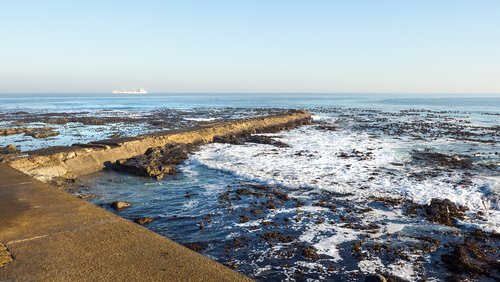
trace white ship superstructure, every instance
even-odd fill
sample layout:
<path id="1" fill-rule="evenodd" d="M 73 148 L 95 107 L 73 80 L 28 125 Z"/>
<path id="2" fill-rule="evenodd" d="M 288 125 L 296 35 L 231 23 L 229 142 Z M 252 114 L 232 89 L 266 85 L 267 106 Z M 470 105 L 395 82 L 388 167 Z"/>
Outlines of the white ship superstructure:
<path id="1" fill-rule="evenodd" d="M 136 88 L 138 89 L 128 90 L 124 89 L 120 90 L 113 90 L 112 93 L 115 94 L 147 94 L 147 91 L 143 88 Z"/>

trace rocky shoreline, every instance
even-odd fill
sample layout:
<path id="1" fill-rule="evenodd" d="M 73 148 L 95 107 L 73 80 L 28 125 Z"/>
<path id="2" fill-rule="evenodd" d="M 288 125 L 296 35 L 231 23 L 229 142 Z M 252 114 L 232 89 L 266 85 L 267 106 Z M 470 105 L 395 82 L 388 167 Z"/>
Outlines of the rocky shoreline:
<path id="1" fill-rule="evenodd" d="M 40 180 L 47 181 L 60 177 L 67 178 L 72 178 L 100 170 L 122 158 L 129 158 L 143 154 L 149 149 L 177 143 L 182 144 L 204 144 L 213 142 L 214 137 L 221 135 L 278 131 L 311 123 L 312 119 L 308 112 L 299 110 L 290 110 L 281 114 L 215 123 L 183 130 L 158 132 L 134 137 L 109 139 L 100 141 L 94 141 L 87 144 L 77 144 L 67 147 L 55 147 L 25 152 L 28 157 L 19 157 L 15 154 L 4 156 L 1 161 Z"/>
<path id="2" fill-rule="evenodd" d="M 356 281 L 406 281 L 393 273 L 400 270 L 408 280 L 425 280 L 430 277 L 451 281 L 499 279 L 498 253 L 500 249 L 498 233 L 488 232 L 463 223 L 472 218 L 480 219 L 485 215 L 446 199 L 432 198 L 426 203 L 419 203 L 400 197 L 374 196 L 361 200 L 348 193 L 343 194 L 305 188 L 290 187 L 230 177 L 218 192 L 210 197 L 190 185 L 175 196 L 163 196 L 180 205 L 188 206 L 195 202 L 216 202 L 214 206 L 199 215 L 186 215 L 178 212 L 154 214 L 151 208 L 124 196 L 116 196 L 103 202 L 94 196 L 100 193 L 71 176 L 52 180 L 60 186 L 67 186 L 77 195 L 173 239 L 202 254 L 217 258 L 221 263 L 258 279 L 346 279 Z M 113 185 L 126 186 L 127 174 L 143 176 L 139 183 L 162 185 L 161 179 L 168 178 L 165 183 L 184 177 L 182 173 L 192 154 L 197 154 L 201 145 L 214 142 L 222 145 L 242 147 L 264 145 L 268 148 L 258 154 L 276 155 L 290 149 L 299 162 L 309 161 L 322 152 L 310 150 L 293 150 L 295 144 L 282 136 L 280 131 L 311 123 L 310 116 L 291 122 L 285 122 L 273 127 L 262 123 L 260 127 L 228 134 L 212 134 L 201 142 L 170 142 L 166 144 L 148 143 L 152 146 L 134 156 L 116 159 L 105 166 L 115 171 L 104 175 L 103 182 L 110 181 Z M 392 136 L 414 140 L 429 140 L 445 138 L 489 146 L 494 143 L 488 138 L 498 138 L 498 128 L 471 126 L 466 129 L 453 125 L 452 119 L 438 117 L 449 113 L 428 113 L 426 118 L 403 122 L 389 121 L 390 117 L 411 116 L 419 114 L 413 111 L 401 113 L 382 113 L 370 111 L 364 113 L 350 114 L 344 110 L 334 122 L 317 121 L 307 127 L 326 134 L 341 131 L 348 124 L 355 130 L 370 132 L 369 138 Z M 454 183 L 457 189 L 464 189 L 472 185 L 472 177 L 483 170 L 495 175 L 499 164 L 491 160 L 496 154 L 483 155 L 472 152 L 449 152 L 418 148 L 408 152 L 409 160 L 390 163 L 391 167 L 371 170 L 369 176 L 358 189 L 361 193 L 381 174 L 394 175 L 397 168 L 404 169 L 405 177 L 417 183 L 459 171 L 464 179 Z M 340 149 L 334 156 L 341 160 L 361 162 L 375 160 L 378 147 Z M 79 146 L 80 148 L 104 151 L 122 146 L 120 142 L 142 142 L 136 139 L 99 142 Z M 318 247 L 318 238 L 316 233 L 332 236 L 331 249 Z M 225 234 L 218 239 L 204 239 L 207 234 Z M 176 232 L 168 229 L 170 225 L 180 229 L 183 236 L 177 237 Z M 256 269 L 253 261 L 272 266 Z M 232 233 L 220 231 L 230 227 Z M 123 195 L 134 192 L 126 190 Z M 5 150 L 16 151 L 11 147 Z"/>

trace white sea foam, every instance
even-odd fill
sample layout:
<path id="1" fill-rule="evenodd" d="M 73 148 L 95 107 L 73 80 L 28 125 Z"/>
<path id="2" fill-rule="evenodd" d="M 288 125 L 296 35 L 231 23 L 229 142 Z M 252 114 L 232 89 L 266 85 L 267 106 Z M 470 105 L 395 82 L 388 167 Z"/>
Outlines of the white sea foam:
<path id="1" fill-rule="evenodd" d="M 340 193 L 352 193 L 357 199 L 365 199 L 371 196 L 399 197 L 408 199 L 416 203 L 425 204 L 434 198 L 448 199 L 457 204 L 468 207 L 472 211 L 484 211 L 486 221 L 467 221 L 463 224 L 473 224 L 487 230 L 500 232 L 500 216 L 498 200 L 485 195 L 484 190 L 498 191 L 500 180 L 496 177 L 472 177 L 472 186 L 456 187 L 462 176 L 459 172 L 452 172 L 447 175 L 429 178 L 419 181 L 408 176 L 409 171 L 395 163 L 404 163 L 410 160 L 407 148 L 412 148 L 412 141 L 393 139 L 374 138 L 367 133 L 349 131 L 340 129 L 336 131 L 316 131 L 313 126 L 307 126 L 280 134 L 280 140 L 292 146 L 288 148 L 277 148 L 269 145 L 253 144 L 240 145 L 212 144 L 206 146 L 192 157 L 193 161 L 198 162 L 210 168 L 228 171 L 249 179 L 296 188 L 310 187 Z M 346 157 L 342 154 L 353 155 L 353 150 L 361 152 L 368 158 Z M 432 147 L 433 142 L 418 145 Z"/>
<path id="2" fill-rule="evenodd" d="M 340 227 L 335 224 L 321 223 L 323 224 L 313 224 L 309 225 L 302 235 L 299 238 L 299 240 L 310 243 L 316 248 L 318 253 L 327 255 L 331 257 L 333 261 L 338 261 L 342 260 L 339 250 L 339 245 L 346 242 L 352 241 L 357 239 L 360 233 L 352 229 L 344 228 Z M 322 235 L 326 233 L 328 235 Z"/>

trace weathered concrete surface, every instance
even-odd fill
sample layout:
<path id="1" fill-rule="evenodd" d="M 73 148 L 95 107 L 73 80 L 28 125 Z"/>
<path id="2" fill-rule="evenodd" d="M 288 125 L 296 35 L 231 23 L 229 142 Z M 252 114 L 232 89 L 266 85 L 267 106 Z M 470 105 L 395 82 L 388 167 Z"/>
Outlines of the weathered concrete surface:
<path id="1" fill-rule="evenodd" d="M 0 251 L 5 265 L 0 267 L 0 281 L 180 281 L 244 281 L 249 279 L 184 247 L 140 226 L 66 193 L 53 188 L 29 176 L 3 164 L 0 164 Z M 10 261 L 9 256 L 15 260 Z"/>
<path id="2" fill-rule="evenodd" d="M 162 146 L 171 143 L 208 143 L 213 141 L 214 136 L 219 136 L 244 132 L 255 132 L 271 128 L 278 129 L 284 129 L 312 122 L 309 112 L 294 110 L 287 113 L 278 115 L 212 124 L 207 126 L 192 129 L 161 132 L 153 134 L 128 138 L 113 139 L 76 145 L 68 147 L 56 147 L 29 152 L 29 156 L 8 161 L 9 165 L 42 181 L 46 182 L 55 177 L 77 177 L 103 169 L 107 163 L 112 163 L 119 159 L 129 158 L 146 153 L 147 148 Z"/>

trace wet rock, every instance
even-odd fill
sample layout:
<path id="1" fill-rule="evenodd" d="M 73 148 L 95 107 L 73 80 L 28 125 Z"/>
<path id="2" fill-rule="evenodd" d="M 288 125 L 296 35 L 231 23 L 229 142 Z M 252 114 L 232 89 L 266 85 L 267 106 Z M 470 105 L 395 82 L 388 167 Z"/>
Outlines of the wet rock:
<path id="1" fill-rule="evenodd" d="M 400 198 L 381 197 L 372 197 L 374 196 L 368 198 L 373 202 L 377 202 L 384 203 L 382 204 L 386 207 L 394 207 L 402 204 L 405 203 L 405 200 Z"/>
<path id="2" fill-rule="evenodd" d="M 366 276 L 364 281 L 367 282 L 387 282 L 386 278 L 383 276 L 379 274 L 375 274 L 373 275 L 368 275 Z"/>
<path id="3" fill-rule="evenodd" d="M 262 235 L 262 238 L 266 240 L 276 239 L 277 238 L 282 235 L 280 234 L 282 233 L 275 231 L 270 231 L 272 232 L 267 232 Z"/>
<path id="4" fill-rule="evenodd" d="M 422 151 L 414 150 L 412 154 L 413 161 L 422 162 L 426 163 L 428 165 L 435 165 L 443 167 L 456 168 L 468 169 L 472 168 L 472 161 L 470 157 L 465 155 L 454 154 L 450 155 L 441 153 L 433 152 L 430 150 L 426 150 Z"/>
<path id="5" fill-rule="evenodd" d="M 175 143 L 173 144 L 169 144 L 163 147 L 157 147 L 148 149 L 145 154 L 128 159 L 122 159 L 115 162 L 114 169 L 119 171 L 123 171 L 139 175 L 160 179 L 164 178 L 167 174 L 172 174 L 176 172 L 176 166 L 186 159 L 195 148 L 195 145 L 187 144 L 179 144 Z"/>
<path id="6" fill-rule="evenodd" d="M 308 246 L 310 247 L 306 247 L 302 250 L 302 254 L 305 258 L 312 259 L 319 259 L 320 256 L 319 255 L 316 248 L 312 246 Z"/>
<path id="7" fill-rule="evenodd" d="M 337 211 L 336 210 L 336 206 L 334 204 L 326 202 L 325 200 L 320 200 L 317 202 L 312 204 L 313 206 L 317 206 L 327 208 L 331 210 L 333 212 Z"/>
<path id="8" fill-rule="evenodd" d="M 430 203 L 424 206 L 425 214 L 427 219 L 433 222 L 450 226 L 453 226 L 455 219 L 460 219 L 460 220 L 464 219 L 464 213 L 467 209 L 463 207 L 459 207 L 447 199 L 442 200 L 440 199 L 432 199 Z"/>
<path id="9" fill-rule="evenodd" d="M 278 241 L 284 243 L 288 243 L 292 241 L 293 241 L 293 237 L 289 235 L 284 235 L 280 232 L 276 231 L 265 232 L 261 237 L 265 240 L 268 241 Z"/>
<path id="10" fill-rule="evenodd" d="M 208 244 L 207 243 L 199 242 L 194 242 L 192 243 L 188 243 L 184 244 L 184 246 L 194 251 L 199 252 L 207 248 L 208 246 Z"/>
<path id="11" fill-rule="evenodd" d="M 77 197 L 83 200 L 88 200 L 92 199 L 96 197 L 96 194 L 90 193 L 92 194 L 78 194 Z"/>
<path id="12" fill-rule="evenodd" d="M 373 222 L 365 224 L 361 223 L 355 223 L 351 222 L 343 225 L 342 224 L 342 228 L 347 228 L 357 230 L 363 230 L 368 232 L 371 231 L 375 231 L 380 229 L 380 226 Z"/>
<path id="13" fill-rule="evenodd" d="M 184 197 L 186 198 L 190 198 L 194 196 L 198 195 L 198 194 L 190 192 L 191 191 L 186 191 Z"/>
<path id="14" fill-rule="evenodd" d="M 218 199 L 222 201 L 230 201 L 229 194 L 229 192 L 227 191 L 225 192 L 224 192 L 220 195 L 219 195 Z"/>
<path id="15" fill-rule="evenodd" d="M 281 141 L 275 140 L 276 139 L 269 136 L 257 135 L 251 135 L 244 138 L 244 141 L 249 143 L 264 144 L 271 145 L 282 148 L 289 147 L 291 147 L 289 145 Z"/>
<path id="16" fill-rule="evenodd" d="M 24 134 L 28 136 L 30 136 L 34 138 L 47 138 L 47 137 L 59 135 L 60 134 L 52 129 L 54 128 L 46 127 L 41 127 L 39 128 L 10 128 L 0 129 L 0 136 L 5 136 L 19 134 Z"/>
<path id="17" fill-rule="evenodd" d="M 75 182 L 76 184 L 76 180 L 75 178 L 67 177 L 53 177 L 48 183 L 52 186 L 61 189 L 69 188 L 70 186 L 74 186 Z"/>
<path id="18" fill-rule="evenodd" d="M 264 213 L 263 212 L 263 210 L 261 209 L 255 209 L 251 210 L 251 213 L 256 215 Z"/>
<path id="19" fill-rule="evenodd" d="M 16 154 L 20 152 L 20 151 L 15 145 L 11 144 L 8 145 L 2 148 L 0 148 L 0 154 L 6 154 L 4 155 L 11 154 Z"/>
<path id="20" fill-rule="evenodd" d="M 246 143 L 250 143 L 263 144 L 272 145 L 278 147 L 289 147 L 289 145 L 283 142 L 279 141 L 272 137 L 263 135 L 254 135 L 247 133 L 245 134 L 234 135 L 234 134 L 222 136 L 216 136 L 213 138 L 213 142 L 218 143 L 223 143 L 235 145 L 242 145 Z"/>
<path id="21" fill-rule="evenodd" d="M 50 130 L 47 130 L 43 131 L 35 131 L 31 133 L 26 133 L 27 136 L 30 136 L 36 139 L 42 139 L 59 135 L 59 132 L 54 131 Z"/>
<path id="22" fill-rule="evenodd" d="M 140 225 L 145 225 L 152 222 L 153 220 L 154 222 L 154 219 L 150 217 L 140 217 L 142 218 L 138 218 L 133 221 Z"/>
<path id="23" fill-rule="evenodd" d="M 242 145 L 245 143 L 240 136 L 234 135 L 227 135 L 223 136 L 214 136 L 213 141 L 215 143 L 222 143 L 236 145 Z"/>
<path id="24" fill-rule="evenodd" d="M 271 193 L 277 198 L 282 201 L 288 201 L 289 199 L 289 198 L 288 194 L 282 191 L 276 190 L 272 190 Z"/>
<path id="25" fill-rule="evenodd" d="M 113 209 L 118 210 L 118 211 L 128 207 L 132 206 L 132 203 L 125 201 L 116 201 L 110 204 L 110 205 Z"/>
<path id="26" fill-rule="evenodd" d="M 330 125 L 326 124 L 323 124 L 315 126 L 316 131 L 317 130 L 324 131 L 336 131 L 338 129 L 337 126 Z"/>
<path id="27" fill-rule="evenodd" d="M 234 260 L 230 259 L 232 260 L 230 260 L 225 264 L 230 268 L 236 270 L 240 268 L 240 264 Z"/>
<path id="28" fill-rule="evenodd" d="M 447 269 L 457 274 L 468 274 L 475 278 L 483 275 L 488 276 L 492 275 L 493 268 L 498 270 L 499 264 L 494 258 L 490 258 L 485 252 L 482 247 L 479 246 L 474 242 L 467 240 L 462 244 L 456 244 L 451 252 L 440 256 Z"/>
<path id="29" fill-rule="evenodd" d="M 359 240 L 357 241 L 355 241 L 352 246 L 352 250 L 353 254 L 357 257 L 361 257 L 362 253 L 362 246 L 363 242 Z"/>
<path id="30" fill-rule="evenodd" d="M 250 219 L 250 218 L 244 215 L 240 215 L 240 223 L 245 223 L 251 220 Z"/>
<path id="31" fill-rule="evenodd" d="M 241 195 L 249 195 L 253 193 L 248 189 L 244 188 L 245 189 L 238 189 L 236 190 L 236 194 Z"/>

